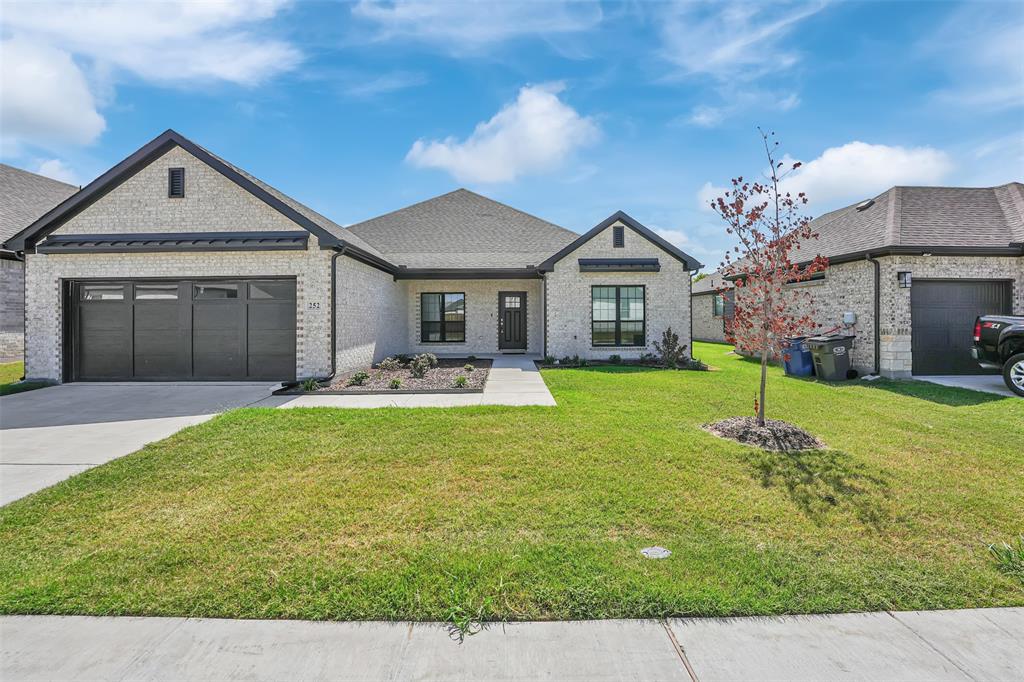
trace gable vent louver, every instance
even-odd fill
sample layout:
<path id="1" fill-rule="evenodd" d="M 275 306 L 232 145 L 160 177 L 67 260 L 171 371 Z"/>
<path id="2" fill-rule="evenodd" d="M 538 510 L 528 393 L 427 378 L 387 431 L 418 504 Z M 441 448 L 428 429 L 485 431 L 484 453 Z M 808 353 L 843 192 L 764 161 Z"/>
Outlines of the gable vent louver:
<path id="1" fill-rule="evenodd" d="M 624 226 L 613 226 L 613 248 L 624 248 Z"/>
<path id="2" fill-rule="evenodd" d="M 168 174 L 168 198 L 183 198 L 185 195 L 185 168 L 170 168 Z"/>

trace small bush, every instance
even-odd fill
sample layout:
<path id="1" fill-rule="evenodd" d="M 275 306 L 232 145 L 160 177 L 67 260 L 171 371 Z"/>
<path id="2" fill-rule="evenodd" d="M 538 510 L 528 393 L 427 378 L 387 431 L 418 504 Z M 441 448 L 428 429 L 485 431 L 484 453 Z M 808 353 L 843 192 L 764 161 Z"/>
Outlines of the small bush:
<path id="1" fill-rule="evenodd" d="M 663 333 L 661 343 L 655 341 L 653 344 L 655 349 L 660 356 L 660 361 L 665 367 L 672 368 L 676 368 L 686 359 L 685 352 L 687 345 L 679 343 L 679 336 L 672 331 L 670 326 Z"/>
<path id="2" fill-rule="evenodd" d="M 311 377 L 302 381 L 300 385 L 303 391 L 311 392 L 319 390 L 320 386 L 319 381 L 315 378 Z"/>
<path id="3" fill-rule="evenodd" d="M 556 364 L 556 357 L 549 355 L 545 355 L 543 359 L 543 364 L 548 365 L 552 365 Z"/>
<path id="4" fill-rule="evenodd" d="M 405 366 L 409 364 L 412 358 L 413 357 L 407 354 L 402 353 L 395 356 L 401 364 L 401 365 Z"/>
<path id="5" fill-rule="evenodd" d="M 709 368 L 706 364 L 699 360 L 694 358 L 686 358 L 680 366 L 680 369 L 695 371 L 709 371 Z"/>
<path id="6" fill-rule="evenodd" d="M 621 364 L 622 360 L 622 356 L 617 354 L 613 354 L 609 356 L 609 361 L 613 364 Z"/>
<path id="7" fill-rule="evenodd" d="M 581 366 L 581 359 L 579 355 L 575 355 L 570 358 L 570 364 L 574 366 Z"/>
<path id="8" fill-rule="evenodd" d="M 353 386 L 360 386 L 364 385 L 369 378 L 369 374 L 364 371 L 358 371 L 351 376 L 348 381 L 346 385 Z"/>
<path id="9" fill-rule="evenodd" d="M 470 363 L 468 363 L 464 365 L 463 369 L 468 372 L 473 372 L 475 369 L 474 365 Z"/>
<path id="10" fill-rule="evenodd" d="M 412 375 L 417 378 L 423 378 L 429 369 L 438 365 L 438 361 L 435 355 L 428 353 L 424 353 L 415 356 L 409 365 Z"/>
<path id="11" fill-rule="evenodd" d="M 468 383 L 468 378 L 462 375 L 460 375 L 455 377 L 454 382 L 454 386 L 458 388 L 465 388 Z"/>
<path id="12" fill-rule="evenodd" d="M 589 361 L 585 358 L 582 358 L 578 359 L 577 363 L 579 367 L 586 367 L 590 365 Z"/>
<path id="13" fill-rule="evenodd" d="M 998 570 L 1007 575 L 1015 577 L 1024 582 L 1024 535 L 1020 535 L 1014 543 L 998 543 L 989 545 L 989 551 L 996 563 Z"/>
<path id="14" fill-rule="evenodd" d="M 392 379 L 389 383 L 389 388 L 393 390 L 401 389 L 402 383 L 401 379 L 396 377 Z"/>
<path id="15" fill-rule="evenodd" d="M 475 362 L 477 360 L 477 356 L 473 355 L 469 355 L 467 359 L 471 362 Z"/>
<path id="16" fill-rule="evenodd" d="M 378 365 L 378 369 L 388 372 L 402 369 L 404 364 L 397 355 L 383 359 Z"/>
<path id="17" fill-rule="evenodd" d="M 578 355 L 575 361 L 572 356 L 566 356 L 561 359 L 560 364 L 564 366 L 571 366 L 575 364 L 578 360 Z"/>

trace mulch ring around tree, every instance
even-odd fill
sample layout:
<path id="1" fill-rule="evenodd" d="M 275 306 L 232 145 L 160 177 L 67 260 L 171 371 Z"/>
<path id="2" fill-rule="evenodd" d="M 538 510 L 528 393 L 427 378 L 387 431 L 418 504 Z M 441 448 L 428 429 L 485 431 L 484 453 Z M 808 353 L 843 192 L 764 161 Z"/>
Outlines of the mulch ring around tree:
<path id="1" fill-rule="evenodd" d="M 785 452 L 807 450 L 822 449 L 827 446 L 814 436 L 801 428 L 780 420 L 766 419 L 764 426 L 759 426 L 755 417 L 732 417 L 720 421 L 703 425 L 703 429 L 719 437 L 736 441 L 743 444 L 761 448 L 765 450 Z"/>

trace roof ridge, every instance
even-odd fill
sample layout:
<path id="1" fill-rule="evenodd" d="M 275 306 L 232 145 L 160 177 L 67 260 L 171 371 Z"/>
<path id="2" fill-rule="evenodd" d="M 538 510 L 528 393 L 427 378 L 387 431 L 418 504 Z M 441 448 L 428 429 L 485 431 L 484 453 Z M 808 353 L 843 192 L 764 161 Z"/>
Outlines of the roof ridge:
<path id="1" fill-rule="evenodd" d="M 887 217 L 886 224 L 886 245 L 895 245 L 900 243 L 902 227 L 902 187 L 895 186 L 888 191 Z"/>
<path id="2" fill-rule="evenodd" d="M 574 238 L 580 235 L 573 231 L 540 217 L 481 194 L 465 188 L 459 188 L 450 193 L 451 194 L 458 192 L 465 192 L 523 215 L 536 220 L 539 220 L 547 224 L 571 234 Z"/>

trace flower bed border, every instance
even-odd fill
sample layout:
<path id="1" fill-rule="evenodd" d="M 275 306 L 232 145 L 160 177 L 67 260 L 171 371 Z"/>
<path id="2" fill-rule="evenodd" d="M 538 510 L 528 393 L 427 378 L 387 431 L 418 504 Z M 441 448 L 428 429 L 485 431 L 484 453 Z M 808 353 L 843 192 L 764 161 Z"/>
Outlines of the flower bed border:
<path id="1" fill-rule="evenodd" d="M 403 389 L 359 390 L 329 390 L 307 391 L 292 387 L 277 389 L 272 395 L 365 395 L 439 394 L 476 394 L 483 393 L 484 388 L 469 388 L 461 389 L 457 388 L 413 390 Z"/>

